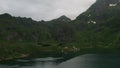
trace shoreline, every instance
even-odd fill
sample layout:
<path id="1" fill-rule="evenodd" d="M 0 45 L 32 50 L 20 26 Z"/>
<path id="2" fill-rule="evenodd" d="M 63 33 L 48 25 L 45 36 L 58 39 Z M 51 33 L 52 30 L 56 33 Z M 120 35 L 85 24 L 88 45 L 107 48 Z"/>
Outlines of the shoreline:
<path id="1" fill-rule="evenodd" d="M 30 54 L 22 54 L 18 57 L 14 57 L 10 58 L 11 57 L 0 59 L 0 62 L 5 61 L 13 60 L 18 59 L 22 59 L 26 58 L 30 56 Z"/>
<path id="2" fill-rule="evenodd" d="M 31 58 L 38 58 L 43 57 L 41 58 L 46 57 L 67 57 L 72 56 L 72 54 L 78 55 L 82 54 L 93 53 L 103 53 L 108 54 L 109 53 L 114 54 L 119 53 L 120 50 L 118 49 L 95 49 L 89 48 L 91 49 L 87 48 L 89 49 L 82 49 L 78 51 L 72 51 L 70 50 L 62 52 L 54 53 L 56 52 L 49 52 L 41 53 L 37 54 L 39 53 L 33 54 L 21 54 L 20 56 L 9 58 L 11 57 L 5 58 L 0 59 L 0 63 L 1 62 L 7 61 L 20 59 Z"/>

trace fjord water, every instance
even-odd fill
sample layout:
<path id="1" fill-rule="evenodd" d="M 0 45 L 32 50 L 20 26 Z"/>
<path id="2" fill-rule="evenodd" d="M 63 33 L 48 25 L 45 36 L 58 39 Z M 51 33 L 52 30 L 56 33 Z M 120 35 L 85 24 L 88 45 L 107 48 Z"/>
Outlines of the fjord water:
<path id="1" fill-rule="evenodd" d="M 67 59 L 69 58 L 54 58 L 50 57 L 44 58 L 39 58 L 28 60 L 19 60 L 21 59 L 14 61 L 10 61 L 5 63 L 1 63 L 0 66 L 0 68 L 120 68 L 120 55 L 116 54 L 83 54 L 85 55 L 81 55 L 73 58 Z"/>

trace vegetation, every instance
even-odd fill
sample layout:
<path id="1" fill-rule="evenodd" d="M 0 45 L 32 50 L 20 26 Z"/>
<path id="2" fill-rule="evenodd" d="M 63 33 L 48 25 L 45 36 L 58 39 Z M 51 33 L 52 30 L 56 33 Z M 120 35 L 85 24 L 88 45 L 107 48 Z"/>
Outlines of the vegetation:
<path id="1" fill-rule="evenodd" d="M 97 0 L 95 4 L 94 4 L 85 12 L 80 15 L 73 21 L 72 21 L 68 18 L 65 16 L 61 16 L 60 18 L 49 21 L 35 21 L 30 18 L 15 17 L 8 14 L 7 13 L 0 15 L 0 60 L 4 59 L 19 58 L 22 56 L 25 57 L 30 55 L 41 54 L 58 54 L 64 51 L 64 52 L 73 51 L 77 48 L 80 49 L 99 49 L 103 50 L 107 49 L 118 50 L 119 52 L 120 46 L 120 22 L 120 2 L 119 2 L 116 0 L 111 0 L 108 2 L 107 0 Z M 109 6 L 110 3 L 114 3 L 115 2 L 118 4 L 115 6 Z"/>

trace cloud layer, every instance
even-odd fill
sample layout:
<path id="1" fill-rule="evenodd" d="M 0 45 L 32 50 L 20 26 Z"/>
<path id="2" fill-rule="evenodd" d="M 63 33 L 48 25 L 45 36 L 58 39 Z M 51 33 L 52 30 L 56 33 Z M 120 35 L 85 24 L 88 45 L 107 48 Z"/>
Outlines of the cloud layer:
<path id="1" fill-rule="evenodd" d="M 54 19 L 61 16 L 61 15 L 65 15 L 70 18 L 73 19 L 75 19 L 79 14 L 83 12 L 91 6 L 95 1 L 96 0 L 0 0 L 0 14 L 5 13 L 9 13 L 15 16 L 30 17 L 34 19 L 35 20 L 49 20 Z"/>

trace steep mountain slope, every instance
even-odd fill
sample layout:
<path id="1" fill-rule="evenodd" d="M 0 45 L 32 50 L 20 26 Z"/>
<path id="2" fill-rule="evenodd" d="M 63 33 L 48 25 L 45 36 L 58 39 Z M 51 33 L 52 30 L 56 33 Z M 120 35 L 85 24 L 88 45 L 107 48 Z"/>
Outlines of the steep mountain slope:
<path id="1" fill-rule="evenodd" d="M 87 37 L 88 43 L 89 41 L 88 45 L 93 45 L 94 48 L 94 46 L 97 47 L 107 47 L 105 48 L 109 47 L 107 48 L 112 47 L 113 49 L 115 45 L 115 49 L 116 48 L 120 47 L 119 43 L 117 42 L 120 42 L 119 38 L 120 30 L 119 32 L 120 28 L 119 25 L 120 27 L 120 1 L 118 0 L 97 0 L 95 4 L 94 4 L 85 12 L 78 16 L 76 20 L 73 22 L 77 23 L 75 25 L 77 26 L 78 30 L 79 31 L 81 31 L 88 34 L 84 37 Z M 83 43 L 85 43 L 84 41 Z"/>
<path id="2" fill-rule="evenodd" d="M 120 1 L 118 0 L 97 0 L 96 3 L 95 3 L 85 12 L 76 18 L 83 22 L 88 23 L 92 21 L 96 22 L 97 23 L 102 23 L 106 21 L 115 17 L 115 16 L 119 16 L 120 14 Z"/>

